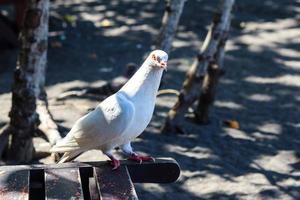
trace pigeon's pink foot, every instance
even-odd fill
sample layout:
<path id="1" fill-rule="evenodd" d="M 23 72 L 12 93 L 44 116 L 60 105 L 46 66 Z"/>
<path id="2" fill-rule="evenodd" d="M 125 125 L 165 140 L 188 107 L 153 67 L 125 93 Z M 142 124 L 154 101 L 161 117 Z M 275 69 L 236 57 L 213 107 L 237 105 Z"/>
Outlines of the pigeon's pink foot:
<path id="1" fill-rule="evenodd" d="M 119 168 L 120 166 L 120 161 L 114 158 L 112 158 L 111 161 L 109 161 L 112 166 L 113 166 L 112 170 L 115 170 Z"/>
<path id="2" fill-rule="evenodd" d="M 144 156 L 134 153 L 132 153 L 130 157 L 129 156 L 128 160 L 131 160 L 139 162 L 140 164 L 144 161 L 150 161 L 154 162 L 155 160 L 153 157 L 149 156 Z"/>

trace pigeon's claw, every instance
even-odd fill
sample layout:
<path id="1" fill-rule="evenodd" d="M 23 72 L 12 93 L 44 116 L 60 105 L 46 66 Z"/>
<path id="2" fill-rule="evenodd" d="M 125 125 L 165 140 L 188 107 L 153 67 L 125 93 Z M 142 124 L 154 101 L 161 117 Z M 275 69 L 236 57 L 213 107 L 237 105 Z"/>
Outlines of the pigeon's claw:
<path id="1" fill-rule="evenodd" d="M 155 159 L 153 157 L 149 156 L 145 156 L 139 155 L 135 153 L 134 153 L 127 159 L 139 162 L 141 165 L 143 161 L 150 161 L 155 162 Z"/>
<path id="2" fill-rule="evenodd" d="M 114 159 L 111 159 L 110 163 L 113 167 L 112 170 L 115 170 L 119 168 L 120 166 L 120 161 L 118 159 L 112 158 Z"/>

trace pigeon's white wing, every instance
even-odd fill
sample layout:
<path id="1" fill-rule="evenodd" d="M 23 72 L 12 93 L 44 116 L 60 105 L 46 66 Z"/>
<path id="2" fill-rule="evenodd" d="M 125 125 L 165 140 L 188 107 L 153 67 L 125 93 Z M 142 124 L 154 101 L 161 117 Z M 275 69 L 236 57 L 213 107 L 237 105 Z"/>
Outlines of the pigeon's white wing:
<path id="1" fill-rule="evenodd" d="M 66 137 L 55 145 L 51 150 L 53 152 L 65 152 L 77 150 L 86 150 L 98 147 L 122 135 L 125 129 L 129 126 L 132 121 L 135 112 L 134 107 L 131 101 L 127 98 L 125 94 L 119 92 L 109 97 L 96 107 L 96 109 L 78 120 L 73 127 Z"/>

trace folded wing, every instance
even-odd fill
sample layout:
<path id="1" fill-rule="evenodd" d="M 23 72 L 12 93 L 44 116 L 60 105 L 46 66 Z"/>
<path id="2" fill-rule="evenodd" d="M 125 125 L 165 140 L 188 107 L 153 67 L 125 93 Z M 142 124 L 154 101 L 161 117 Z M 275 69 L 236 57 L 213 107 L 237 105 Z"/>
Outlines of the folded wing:
<path id="1" fill-rule="evenodd" d="M 71 130 L 66 137 L 55 145 L 51 150 L 51 152 L 68 152 L 78 150 L 84 151 L 90 149 L 96 148 L 102 145 L 107 143 L 116 138 L 122 136 L 122 134 L 131 123 L 135 112 L 134 107 L 131 101 L 127 98 L 125 94 L 121 93 L 116 93 L 105 100 L 97 106 L 95 110 L 84 116 L 77 121 Z"/>

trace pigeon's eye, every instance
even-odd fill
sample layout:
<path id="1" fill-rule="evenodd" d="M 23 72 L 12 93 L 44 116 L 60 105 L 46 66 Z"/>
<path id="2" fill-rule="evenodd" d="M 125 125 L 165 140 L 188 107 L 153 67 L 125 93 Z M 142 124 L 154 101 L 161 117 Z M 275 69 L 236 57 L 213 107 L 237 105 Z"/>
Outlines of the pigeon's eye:
<path id="1" fill-rule="evenodd" d="M 155 62 L 156 61 L 156 57 L 153 53 L 152 58 Z"/>

